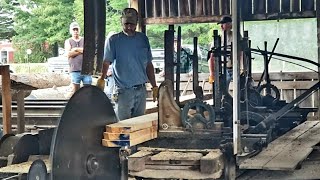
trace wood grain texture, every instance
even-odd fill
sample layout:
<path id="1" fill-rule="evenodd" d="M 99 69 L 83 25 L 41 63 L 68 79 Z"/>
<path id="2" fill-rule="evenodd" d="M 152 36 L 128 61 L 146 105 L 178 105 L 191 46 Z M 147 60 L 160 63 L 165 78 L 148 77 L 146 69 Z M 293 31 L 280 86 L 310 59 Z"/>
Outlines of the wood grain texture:
<path id="1" fill-rule="evenodd" d="M 284 135 L 275 140 L 268 145 L 269 146 L 257 155 L 242 162 L 239 167 L 242 169 L 264 169 L 264 166 L 277 156 L 283 152 L 285 153 L 286 148 L 291 146 L 292 142 L 314 127 L 319 124 L 319 121 L 307 121 L 288 132 Z"/>
<path id="2" fill-rule="evenodd" d="M 158 125 L 158 113 L 153 113 L 149 114 L 132 118 L 108 125 L 106 125 L 106 132 L 113 133 L 125 133 L 132 132 L 143 129 Z"/>

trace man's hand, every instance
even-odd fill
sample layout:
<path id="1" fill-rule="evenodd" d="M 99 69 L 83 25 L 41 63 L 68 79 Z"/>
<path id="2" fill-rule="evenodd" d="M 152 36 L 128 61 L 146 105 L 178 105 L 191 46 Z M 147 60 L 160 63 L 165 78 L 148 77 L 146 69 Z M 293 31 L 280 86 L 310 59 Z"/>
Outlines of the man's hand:
<path id="1" fill-rule="evenodd" d="M 107 73 L 107 77 L 112 76 L 112 71 L 108 71 Z"/>
<path id="2" fill-rule="evenodd" d="M 210 75 L 208 81 L 211 85 L 213 83 L 215 79 L 213 75 Z"/>
<path id="3" fill-rule="evenodd" d="M 97 81 L 97 82 L 96 86 L 102 90 L 103 92 L 104 90 L 105 84 L 105 80 L 101 78 L 100 77 Z"/>
<path id="4" fill-rule="evenodd" d="M 158 96 L 158 87 L 156 86 L 152 88 L 153 96 L 153 102 L 155 102 L 157 100 Z"/>

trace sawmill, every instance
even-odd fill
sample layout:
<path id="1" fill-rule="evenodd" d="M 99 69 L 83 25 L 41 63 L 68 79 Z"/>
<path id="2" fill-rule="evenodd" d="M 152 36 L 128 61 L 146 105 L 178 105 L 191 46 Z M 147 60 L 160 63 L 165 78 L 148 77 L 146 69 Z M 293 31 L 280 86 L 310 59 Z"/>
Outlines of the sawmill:
<path id="1" fill-rule="evenodd" d="M 250 32 L 240 30 L 240 23 L 244 21 L 262 21 L 288 19 L 317 18 L 317 34 L 320 34 L 320 0 L 159 0 L 130 0 L 129 4 L 139 12 L 138 30 L 146 32 L 146 25 L 159 24 L 168 25 L 168 30 L 164 30 L 165 74 L 159 85 L 158 102 L 142 116 L 120 121 L 116 117 L 112 104 L 104 92 L 95 86 L 84 86 L 71 97 L 55 127 L 28 133 L 11 134 L 10 111 L 11 97 L 5 96 L 10 90 L 10 79 L 8 67 L 0 65 L 2 81 L 2 105 L 3 135 L 0 141 L 0 175 L 1 179 L 56 180 L 78 180 L 177 179 L 318 179 L 320 162 L 319 79 L 319 60 L 312 60 L 283 53 L 275 52 L 279 39 L 273 44 L 265 40 L 263 49 L 251 47 Z M 197 36 L 193 38 L 194 51 L 191 56 L 193 61 L 192 94 L 186 98 L 181 96 L 181 86 L 184 75 L 174 72 L 175 67 L 179 69 L 179 54 L 174 61 L 174 38 L 177 37 L 179 50 L 181 46 L 181 24 L 194 23 L 218 22 L 226 15 L 232 16 L 233 42 L 230 47 L 216 29 L 212 33 L 213 47 L 208 51 L 208 55 L 214 54 L 215 67 L 215 80 L 213 84 L 207 83 L 211 91 L 206 91 L 203 82 L 209 77 L 198 72 Z M 84 61 L 82 68 L 82 74 L 99 74 L 102 67 L 104 42 L 105 42 L 106 2 L 99 0 L 84 1 L 85 32 Z M 271 73 L 268 64 L 275 58 L 284 58 L 297 63 L 308 63 L 318 70 L 314 73 L 302 73 L 293 81 L 308 84 L 299 94 L 290 99 L 285 99 L 279 87 L 289 79 L 299 75 L 285 72 Z M 233 57 L 233 81 L 229 90 L 226 75 L 226 64 L 230 56 L 243 58 L 243 70 L 240 74 L 240 65 L 238 59 Z M 263 73 L 253 74 L 253 53 L 263 58 Z M 311 97 L 316 102 L 313 107 L 302 106 L 303 102 Z M 275 81 L 276 77 L 281 77 L 281 81 Z M 318 36 L 318 55 L 320 41 Z M 273 47 L 268 50 L 268 43 Z"/>

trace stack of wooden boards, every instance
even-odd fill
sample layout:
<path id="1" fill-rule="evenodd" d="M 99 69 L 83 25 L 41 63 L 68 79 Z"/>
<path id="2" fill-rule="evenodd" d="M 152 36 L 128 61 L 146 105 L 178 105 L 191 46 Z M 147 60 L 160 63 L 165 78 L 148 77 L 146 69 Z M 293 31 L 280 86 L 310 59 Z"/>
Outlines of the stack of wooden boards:
<path id="1" fill-rule="evenodd" d="M 153 139 L 157 138 L 158 122 L 158 113 L 151 113 L 153 114 L 149 114 L 121 121 L 117 123 L 106 125 L 106 132 L 104 132 L 104 139 L 102 139 L 102 142 L 103 146 L 110 147 L 116 147 L 133 146 L 147 141 Z"/>
<path id="2" fill-rule="evenodd" d="M 223 156 L 222 152 L 218 149 L 172 149 L 160 148 L 140 147 L 138 152 L 129 156 L 128 159 L 128 166 L 129 174 L 133 176 L 137 176 L 145 178 L 157 178 L 172 179 L 170 178 L 179 179 L 214 179 L 219 178 L 222 174 L 224 163 Z"/>

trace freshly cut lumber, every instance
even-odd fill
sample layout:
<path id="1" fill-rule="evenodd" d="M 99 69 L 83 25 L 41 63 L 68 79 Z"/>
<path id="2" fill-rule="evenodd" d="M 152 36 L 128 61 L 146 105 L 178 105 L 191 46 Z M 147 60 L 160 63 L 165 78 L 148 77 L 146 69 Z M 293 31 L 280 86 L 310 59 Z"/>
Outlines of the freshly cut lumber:
<path id="1" fill-rule="evenodd" d="M 109 132 L 104 132 L 104 139 L 107 140 L 115 141 L 132 140 L 136 139 L 146 134 L 149 134 L 154 132 L 157 131 L 157 126 L 154 126 L 147 128 L 132 132 L 115 133 Z"/>
<path id="2" fill-rule="evenodd" d="M 144 134 L 146 135 L 141 135 L 141 136 L 135 139 L 129 140 L 107 140 L 103 139 L 102 141 L 102 145 L 108 147 L 116 147 L 133 146 L 147 141 L 153 139 L 157 138 L 157 131 L 153 131 L 155 132 Z"/>
<path id="3" fill-rule="evenodd" d="M 151 113 L 153 114 L 149 114 L 132 118 L 115 123 L 107 125 L 106 128 L 106 132 L 113 133 L 128 133 L 139 130 L 147 128 L 154 126 L 158 126 L 158 114 L 156 113 Z"/>

